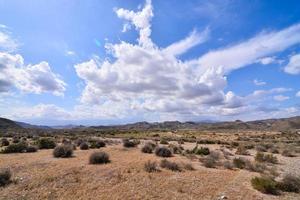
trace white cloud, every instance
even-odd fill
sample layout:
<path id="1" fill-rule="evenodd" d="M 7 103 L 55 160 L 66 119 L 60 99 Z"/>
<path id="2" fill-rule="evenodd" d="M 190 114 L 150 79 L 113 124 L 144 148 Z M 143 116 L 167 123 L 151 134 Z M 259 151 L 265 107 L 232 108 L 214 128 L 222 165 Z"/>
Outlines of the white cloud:
<path id="1" fill-rule="evenodd" d="M 19 45 L 16 40 L 12 38 L 11 34 L 6 30 L 8 28 L 4 25 L 1 25 L 0 28 L 0 51 L 11 52 L 16 51 L 19 46 Z"/>
<path id="2" fill-rule="evenodd" d="M 39 94 L 45 92 L 50 92 L 56 95 L 63 95 L 64 90 L 66 85 L 57 74 L 53 73 L 48 63 L 44 61 L 38 64 L 34 65 L 25 65 L 24 61 L 22 56 L 18 54 L 13 55 L 8 53 L 0 52 L 0 92 L 5 92 L 9 91 L 12 87 L 16 87 L 23 92 L 28 93 L 34 93 Z"/>
<path id="3" fill-rule="evenodd" d="M 164 49 L 164 52 L 168 54 L 174 55 L 174 56 L 183 54 L 184 53 L 191 48 L 208 40 L 209 36 L 209 30 L 207 27 L 203 32 L 199 33 L 196 30 L 192 31 L 188 37 L 182 40 L 172 44 Z"/>
<path id="4" fill-rule="evenodd" d="M 75 65 L 76 74 L 84 81 L 85 86 L 80 99 L 83 106 L 89 105 L 101 110 L 101 106 L 109 104 L 117 106 L 120 113 L 130 113 L 134 112 L 146 114 L 152 113 L 159 116 L 215 116 L 238 115 L 244 112 L 256 110 L 256 106 L 250 106 L 252 101 L 257 101 L 261 98 L 271 98 L 271 94 L 283 93 L 292 89 L 276 88 L 268 91 L 262 90 L 256 91 L 252 94 L 245 97 L 239 97 L 231 91 L 223 92 L 227 85 L 226 75 L 232 71 L 256 62 L 260 59 L 269 57 L 273 54 L 284 50 L 293 45 L 300 43 L 300 24 L 289 27 L 280 31 L 268 33 L 264 32 L 244 42 L 221 49 L 209 52 L 195 60 L 183 61 L 176 57 L 194 46 L 206 41 L 208 37 L 208 29 L 201 33 L 193 32 L 186 38 L 165 48 L 157 47 L 150 38 L 151 30 L 150 20 L 153 16 L 151 2 L 147 1 L 145 7 L 137 12 L 121 9 L 115 10 L 118 16 L 129 21 L 140 34 L 138 44 L 132 44 L 122 41 L 118 44 L 105 44 L 106 49 L 114 58 L 110 60 L 99 61 L 97 58 Z M 262 81 L 256 83 L 262 85 Z"/>
<path id="5" fill-rule="evenodd" d="M 300 97 L 300 92 L 299 90 L 296 94 L 296 97 Z"/>
<path id="6" fill-rule="evenodd" d="M 241 68 L 254 63 L 259 59 L 284 50 L 292 46 L 300 43 L 300 24 L 296 24 L 280 31 L 276 31 L 268 33 L 264 32 L 244 42 L 229 47 L 214 51 L 208 53 L 198 59 L 191 61 L 191 63 L 196 67 L 198 66 L 200 72 L 204 71 L 208 68 L 213 67 L 223 67 L 225 74 L 227 74 L 234 70 Z"/>
<path id="7" fill-rule="evenodd" d="M 290 99 L 290 97 L 282 95 L 276 95 L 275 97 L 274 95 L 274 100 L 279 101 L 284 101 Z"/>
<path id="8" fill-rule="evenodd" d="M 151 34 L 151 26 L 150 22 L 153 15 L 152 9 L 151 0 L 146 0 L 146 3 L 144 7 L 141 11 L 137 12 L 131 11 L 121 8 L 116 10 L 116 14 L 121 18 L 125 19 L 131 22 L 139 31 L 140 36 L 138 41 L 140 42 L 138 43 L 144 47 L 148 47 L 152 48 L 153 44 L 150 38 L 149 38 Z"/>
<path id="9" fill-rule="evenodd" d="M 265 58 L 261 58 L 256 61 L 260 63 L 262 63 L 260 64 L 266 65 L 277 62 L 276 58 L 274 57 L 263 57 Z"/>
<path id="10" fill-rule="evenodd" d="M 259 86 L 266 85 L 266 82 L 255 79 L 253 82 L 256 86 Z"/>
<path id="11" fill-rule="evenodd" d="M 296 55 L 291 56 L 288 64 L 284 67 L 284 71 L 287 73 L 295 75 L 300 74 L 300 54 L 296 54 Z"/>
<path id="12" fill-rule="evenodd" d="M 73 56 L 77 54 L 73 51 L 69 50 L 64 53 L 68 56 Z"/>

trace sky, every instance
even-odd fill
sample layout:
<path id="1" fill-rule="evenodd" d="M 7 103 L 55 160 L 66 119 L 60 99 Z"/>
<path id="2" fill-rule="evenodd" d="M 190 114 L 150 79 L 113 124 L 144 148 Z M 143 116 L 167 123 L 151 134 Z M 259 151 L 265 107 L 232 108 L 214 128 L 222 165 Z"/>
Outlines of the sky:
<path id="1" fill-rule="evenodd" d="M 141 121 L 156 122 L 160 121 L 249 120 L 290 117 L 300 115 L 300 5 L 298 0 L 249 1 L 227 0 L 190 0 L 186 1 L 174 0 L 138 0 L 132 1 L 110 0 L 97 1 L 41 0 L 0 0 L 0 116 L 19 121 L 41 125 L 64 125 L 68 124 L 91 125 L 123 124 Z"/>

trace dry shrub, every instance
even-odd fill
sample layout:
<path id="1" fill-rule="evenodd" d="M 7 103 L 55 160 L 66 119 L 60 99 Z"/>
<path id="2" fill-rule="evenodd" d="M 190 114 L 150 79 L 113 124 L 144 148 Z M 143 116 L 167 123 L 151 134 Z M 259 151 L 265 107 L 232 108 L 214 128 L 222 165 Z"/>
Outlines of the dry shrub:
<path id="1" fill-rule="evenodd" d="M 158 172 L 159 170 L 156 162 L 154 161 L 148 161 L 144 164 L 144 168 L 146 172 L 150 173 L 154 172 Z"/>
<path id="2" fill-rule="evenodd" d="M 278 161 L 277 157 L 271 154 L 266 154 L 259 152 L 258 152 L 255 157 L 255 160 L 259 162 L 269 162 L 267 163 L 277 164 L 278 162 Z"/>
<path id="3" fill-rule="evenodd" d="M 200 147 L 199 149 L 197 145 L 192 151 L 194 154 L 199 155 L 209 155 L 210 153 L 210 152 L 209 148 L 205 147 Z"/>
<path id="4" fill-rule="evenodd" d="M 164 138 L 161 138 L 160 143 L 161 144 L 163 144 L 166 145 L 170 143 Z"/>
<path id="5" fill-rule="evenodd" d="M 170 148 L 173 154 L 181 154 L 183 152 L 184 148 L 182 146 L 173 144 L 169 144 L 169 148 Z"/>
<path id="6" fill-rule="evenodd" d="M 244 158 L 234 158 L 233 160 L 233 164 L 236 168 L 243 169 L 246 167 L 246 162 Z"/>
<path id="7" fill-rule="evenodd" d="M 217 161 L 213 158 L 209 156 L 205 158 L 202 158 L 201 160 L 202 162 L 205 167 L 210 168 L 215 168 L 217 164 Z"/>
<path id="8" fill-rule="evenodd" d="M 89 149 L 89 145 L 85 142 L 82 142 L 80 145 L 80 149 L 83 150 L 88 150 Z"/>
<path id="9" fill-rule="evenodd" d="M 138 145 L 137 142 L 127 139 L 124 139 L 123 142 L 123 146 L 127 148 L 132 148 L 137 146 Z"/>
<path id="10" fill-rule="evenodd" d="M 237 149 L 236 154 L 239 155 L 250 155 L 249 151 L 244 147 L 246 146 L 239 146 Z"/>
<path id="11" fill-rule="evenodd" d="M 1 146 L 8 146 L 9 144 L 9 142 L 7 138 L 2 138 L 1 141 Z"/>
<path id="12" fill-rule="evenodd" d="M 171 150 L 166 147 L 157 147 L 155 150 L 155 154 L 160 157 L 171 157 L 172 155 L 172 154 Z"/>
<path id="13" fill-rule="evenodd" d="M 172 162 L 165 159 L 163 159 L 162 161 L 161 159 L 160 166 L 161 168 L 165 168 L 173 171 L 181 171 L 180 167 L 179 166 L 176 162 Z"/>
<path id="14" fill-rule="evenodd" d="M 288 174 L 283 177 L 282 181 L 278 183 L 278 186 L 280 190 L 287 192 L 292 192 L 299 193 L 300 191 L 300 177 L 296 177 L 295 175 Z"/>
<path id="15" fill-rule="evenodd" d="M 68 158 L 72 156 L 73 154 L 73 147 L 70 145 L 63 145 L 65 144 L 61 145 L 56 147 L 55 148 L 53 151 L 53 156 L 57 158 Z"/>
<path id="16" fill-rule="evenodd" d="M 191 171 L 195 170 L 195 169 L 191 163 L 182 163 L 182 165 L 183 169 Z"/>
<path id="17" fill-rule="evenodd" d="M 230 170 L 234 168 L 234 166 L 232 162 L 227 160 L 227 161 L 224 162 L 223 165 L 225 169 L 230 169 Z"/>
<path id="18" fill-rule="evenodd" d="M 287 157 L 296 157 L 296 156 L 293 152 L 292 150 L 286 149 L 282 151 L 281 155 Z"/>
<path id="19" fill-rule="evenodd" d="M 154 143 L 147 143 L 142 147 L 141 151 L 144 153 L 148 153 L 151 154 L 155 148 L 155 143 L 153 146 L 152 144 Z"/>
<path id="20" fill-rule="evenodd" d="M 110 162 L 109 155 L 107 153 L 103 152 L 95 152 L 91 154 L 89 158 L 89 163 L 92 164 L 105 164 Z"/>
<path id="21" fill-rule="evenodd" d="M 12 174 L 9 168 L 1 168 L 0 171 L 0 186 L 4 186 L 10 183 L 11 182 L 11 178 Z"/>

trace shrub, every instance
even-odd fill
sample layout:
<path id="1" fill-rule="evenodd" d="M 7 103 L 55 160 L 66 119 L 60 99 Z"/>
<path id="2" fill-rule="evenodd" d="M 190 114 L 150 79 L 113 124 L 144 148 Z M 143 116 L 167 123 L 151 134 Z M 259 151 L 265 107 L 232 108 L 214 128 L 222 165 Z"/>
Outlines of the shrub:
<path id="1" fill-rule="evenodd" d="M 91 154 L 89 158 L 89 163 L 92 164 L 105 164 L 110 162 L 109 155 L 107 153 L 103 152 L 95 152 Z"/>
<path id="2" fill-rule="evenodd" d="M 163 144 L 166 145 L 170 143 L 164 138 L 163 137 L 160 141 L 160 144 Z"/>
<path id="3" fill-rule="evenodd" d="M 239 146 L 237 149 L 236 154 L 239 155 L 250 155 L 249 151 L 243 146 Z"/>
<path id="4" fill-rule="evenodd" d="M 233 167 L 234 167 L 232 162 L 227 160 L 227 161 L 224 162 L 223 165 L 225 169 L 233 169 Z"/>
<path id="5" fill-rule="evenodd" d="M 83 150 L 88 150 L 89 149 L 89 145 L 85 142 L 82 142 L 80 145 L 80 149 Z"/>
<path id="6" fill-rule="evenodd" d="M 154 161 L 148 161 L 144 164 L 144 168 L 146 172 L 150 173 L 159 171 L 158 166 L 157 168 L 157 163 Z"/>
<path id="7" fill-rule="evenodd" d="M 81 140 L 80 138 L 75 141 L 75 142 L 77 146 L 80 146 L 82 142 L 83 143 L 84 142 L 82 138 Z"/>
<path id="8" fill-rule="evenodd" d="M 267 152 L 268 149 L 264 146 L 262 145 L 258 145 L 257 147 L 256 145 L 256 150 L 259 152 Z"/>
<path id="9" fill-rule="evenodd" d="M 263 193 L 267 194 L 271 194 L 275 195 L 279 194 L 279 193 L 276 181 L 269 177 L 256 177 L 251 180 L 251 185 L 252 183 L 253 188 Z"/>
<path id="10" fill-rule="evenodd" d="M 246 167 L 246 161 L 242 158 L 234 158 L 233 160 L 233 164 L 236 168 L 243 169 Z"/>
<path id="11" fill-rule="evenodd" d="M 127 148 L 132 148 L 137 146 L 137 144 L 133 141 L 128 139 L 124 139 L 123 142 L 123 146 Z"/>
<path id="12" fill-rule="evenodd" d="M 56 144 L 55 141 L 50 138 L 40 138 L 37 142 L 39 149 L 51 149 L 55 148 Z"/>
<path id="13" fill-rule="evenodd" d="M 217 161 L 212 157 L 208 156 L 207 158 L 204 158 L 200 160 L 202 161 L 204 166 L 208 168 L 215 168 L 217 164 Z"/>
<path id="14" fill-rule="evenodd" d="M 297 177 L 293 175 L 286 175 L 282 180 L 282 181 L 278 183 L 278 188 L 283 191 L 288 192 L 292 192 L 299 193 L 300 191 L 300 177 Z"/>
<path id="15" fill-rule="evenodd" d="M 38 151 L 38 148 L 35 146 L 28 146 L 26 149 L 26 151 L 27 153 L 36 152 Z"/>
<path id="16" fill-rule="evenodd" d="M 106 145 L 106 143 L 102 140 L 95 140 L 97 141 L 92 141 L 90 147 L 91 148 L 98 148 L 98 149 L 102 147 L 105 147 Z"/>
<path id="17" fill-rule="evenodd" d="M 165 168 L 173 171 L 181 171 L 181 170 L 178 164 L 174 162 L 171 162 L 165 159 L 163 159 L 162 161 L 161 159 L 160 166 L 161 168 Z"/>
<path id="18" fill-rule="evenodd" d="M 275 164 L 279 162 L 278 161 L 277 157 L 272 155 L 273 154 L 266 154 L 258 152 L 255 157 L 255 160 L 259 162 L 266 162 Z"/>
<path id="19" fill-rule="evenodd" d="M 210 152 L 209 148 L 205 147 L 202 147 L 198 148 L 197 146 L 192 150 L 194 154 L 201 155 L 209 155 L 210 153 Z"/>
<path id="20" fill-rule="evenodd" d="M 20 141 L 21 140 L 17 137 L 13 137 L 12 142 L 13 143 L 19 143 Z"/>
<path id="21" fill-rule="evenodd" d="M 172 155 L 172 154 L 171 150 L 165 147 L 158 147 L 157 149 L 156 147 L 155 153 L 157 156 L 162 157 L 171 157 Z"/>
<path id="22" fill-rule="evenodd" d="M 180 146 L 173 144 L 169 144 L 169 148 L 171 149 L 173 154 L 181 154 L 184 149 L 182 146 Z"/>
<path id="23" fill-rule="evenodd" d="M 27 146 L 27 144 L 23 142 L 19 142 L 21 143 L 11 144 L 4 149 L 3 148 L 2 153 L 22 153 L 26 152 Z"/>
<path id="24" fill-rule="evenodd" d="M 290 150 L 286 149 L 284 150 L 283 150 L 281 154 L 283 155 L 281 156 L 290 157 L 295 157 L 295 154 Z"/>
<path id="25" fill-rule="evenodd" d="M 195 170 L 195 169 L 191 163 L 183 163 L 182 165 L 184 169 L 191 171 Z"/>
<path id="26" fill-rule="evenodd" d="M 9 141 L 5 138 L 2 138 L 1 141 L 1 146 L 8 146 L 9 145 Z"/>
<path id="27" fill-rule="evenodd" d="M 10 170 L 11 169 L 5 168 L 1 168 L 0 171 L 0 186 L 4 186 L 10 183 L 11 182 L 11 178 L 12 174 Z"/>
<path id="28" fill-rule="evenodd" d="M 150 153 L 150 155 L 153 151 L 155 147 L 154 147 L 150 144 L 148 143 L 144 145 L 141 150 L 143 153 Z"/>
<path id="29" fill-rule="evenodd" d="M 57 145 L 53 151 L 53 156 L 57 158 L 67 158 L 72 156 L 73 154 L 73 147 L 70 145 L 63 145 L 65 144 L 58 146 Z"/>
<path id="30" fill-rule="evenodd" d="M 253 162 L 255 163 L 248 161 L 246 161 L 246 166 L 245 168 L 250 171 L 254 172 L 258 172 L 263 173 L 267 168 L 265 164 L 261 163 Z"/>

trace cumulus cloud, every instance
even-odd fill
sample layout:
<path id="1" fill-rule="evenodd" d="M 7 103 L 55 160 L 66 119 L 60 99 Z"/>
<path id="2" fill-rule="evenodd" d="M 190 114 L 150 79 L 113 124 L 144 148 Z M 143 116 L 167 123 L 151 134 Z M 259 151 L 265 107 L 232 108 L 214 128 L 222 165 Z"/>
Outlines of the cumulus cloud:
<path id="1" fill-rule="evenodd" d="M 294 75 L 296 75 L 300 74 L 300 54 L 296 54 L 296 55 L 291 56 L 288 64 L 284 67 L 284 71 L 287 73 Z"/>
<path id="2" fill-rule="evenodd" d="M 256 86 L 259 86 L 266 85 L 266 82 L 255 79 L 253 82 Z"/>
<path id="3" fill-rule="evenodd" d="M 118 17 L 127 20 L 139 33 L 138 44 L 132 44 L 122 41 L 117 44 L 105 44 L 107 51 L 114 57 L 112 61 L 108 60 L 101 61 L 96 58 L 75 65 L 76 74 L 86 83 L 80 99 L 83 105 L 97 106 L 98 110 L 104 105 L 112 105 L 117 106 L 120 113 L 130 113 L 134 111 L 144 113 L 154 113 L 160 116 L 168 116 L 172 113 L 177 116 L 237 115 L 257 108 L 245 104 L 260 98 L 276 93 L 282 93 L 291 90 L 286 88 L 275 88 L 268 91 L 262 90 L 257 91 L 245 97 L 241 97 L 230 91 L 224 92 L 227 85 L 227 75 L 232 71 L 256 62 L 260 59 L 265 63 L 271 62 L 271 55 L 284 50 L 300 42 L 300 23 L 279 31 L 263 32 L 243 42 L 224 48 L 211 51 L 195 59 L 184 61 L 175 57 L 186 52 L 191 48 L 204 42 L 209 38 L 209 28 L 201 32 L 193 31 L 184 39 L 176 42 L 164 48 L 156 46 L 151 39 L 151 19 L 153 15 L 153 8 L 150 1 L 146 1 L 145 7 L 136 12 L 121 8 L 115 10 Z M 263 82 L 256 80 L 255 84 L 262 85 Z"/>
<path id="4" fill-rule="evenodd" d="M 300 92 L 299 90 L 296 94 L 296 97 L 300 97 Z"/>
<path id="5" fill-rule="evenodd" d="M 12 54 L 4 52 L 0 52 L 0 92 L 6 92 L 14 87 L 26 93 L 34 93 L 39 94 L 45 92 L 50 92 L 56 95 L 63 95 L 64 90 L 66 85 L 57 74 L 53 73 L 48 63 L 44 61 L 38 64 L 34 65 L 25 65 L 24 60 L 22 56 L 18 54 Z"/>

